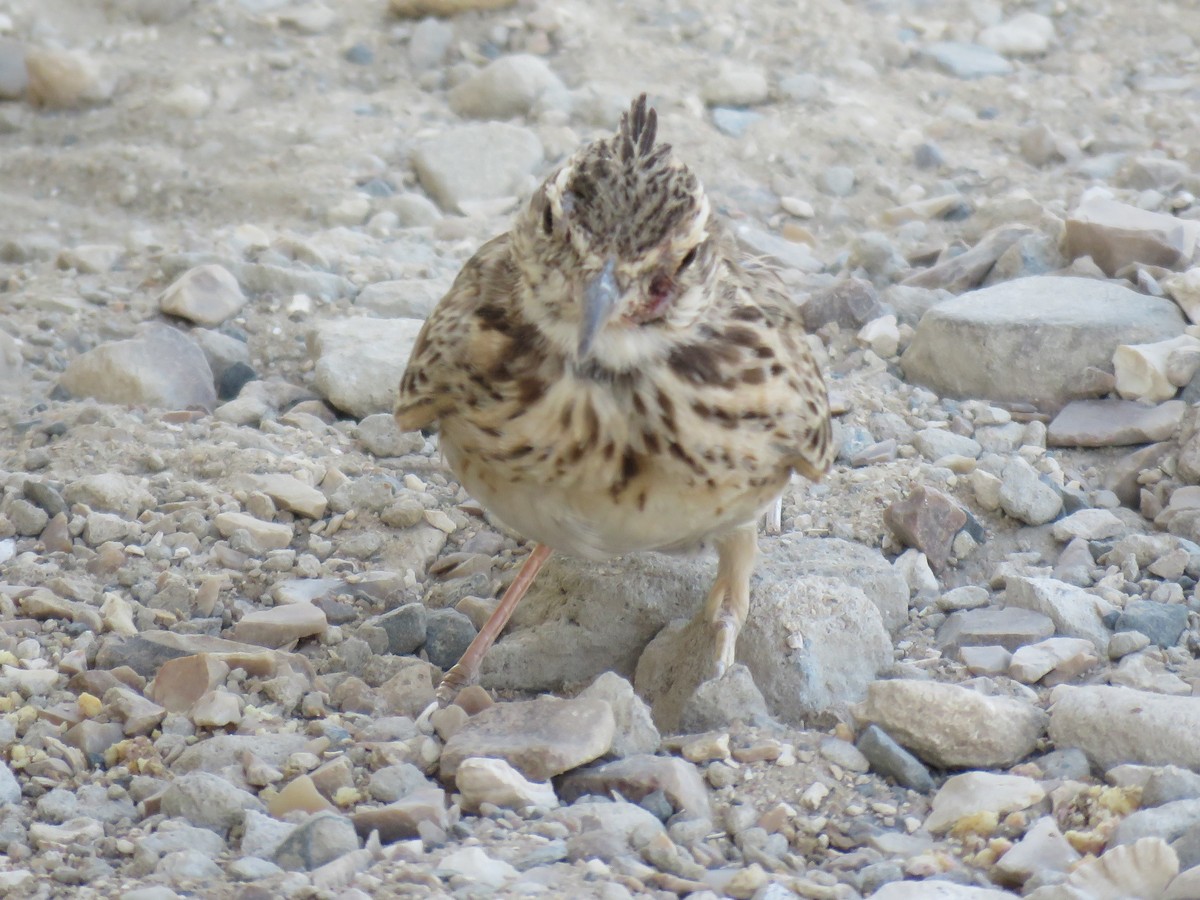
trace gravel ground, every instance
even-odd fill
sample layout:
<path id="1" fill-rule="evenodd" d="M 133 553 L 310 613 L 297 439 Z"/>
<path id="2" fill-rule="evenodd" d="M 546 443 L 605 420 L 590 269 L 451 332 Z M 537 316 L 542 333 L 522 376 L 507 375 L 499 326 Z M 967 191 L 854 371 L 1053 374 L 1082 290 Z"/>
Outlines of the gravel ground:
<path id="1" fill-rule="evenodd" d="M 0 5 L 0 842 L 0 896 L 43 898 L 673 897 L 1088 900 L 1092 898 L 1200 898 L 1200 426 L 1200 173 L 1200 11 L 1185 3 L 887 0 L 746 5 L 402 0 L 314 4 L 286 0 L 11 0 Z M 781 534 L 766 535 L 738 667 L 700 686 L 689 620 L 711 579 L 711 555 L 550 562 L 473 687 L 451 708 L 428 714 L 434 684 L 483 622 L 526 550 L 441 469 L 435 438 L 399 433 L 387 412 L 418 327 L 462 264 L 562 157 L 613 125 L 642 90 L 660 111 L 660 132 L 695 169 L 745 248 L 778 266 L 800 305 L 828 375 L 842 453 L 827 479 L 785 493 Z"/>

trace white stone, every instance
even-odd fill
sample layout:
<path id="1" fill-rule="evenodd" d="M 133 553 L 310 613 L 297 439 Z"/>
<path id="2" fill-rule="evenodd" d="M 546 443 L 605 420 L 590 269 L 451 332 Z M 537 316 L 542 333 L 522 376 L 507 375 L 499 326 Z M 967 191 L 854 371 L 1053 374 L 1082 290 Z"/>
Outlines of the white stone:
<path id="1" fill-rule="evenodd" d="M 1187 384 L 1200 366 L 1200 340 L 1187 334 L 1167 340 L 1144 344 L 1120 345 L 1115 349 L 1113 359 L 1117 392 L 1124 398 L 1150 403 L 1156 403 L 1171 399 L 1178 393 L 1179 388 Z"/>
<path id="2" fill-rule="evenodd" d="M 1022 576 L 1011 576 L 1006 579 L 1005 601 L 1007 605 L 1035 611 L 1047 616 L 1054 622 L 1057 632 L 1065 636 L 1085 638 L 1091 641 L 1101 654 L 1106 654 L 1110 633 L 1102 621 L 1106 606 L 1100 598 L 1079 587 L 1050 578 L 1033 578 Z"/>
<path id="3" fill-rule="evenodd" d="M 1023 12 L 1008 20 L 985 28 L 980 34 L 978 39 L 979 43 L 1005 56 L 1037 56 L 1045 53 L 1056 40 L 1056 33 L 1052 20 L 1045 16 L 1034 12 Z"/>
<path id="4" fill-rule="evenodd" d="M 1045 798 L 1045 791 L 1036 780 L 1024 776 L 1006 775 L 987 772 L 968 772 L 949 778 L 932 799 L 930 814 L 923 825 L 934 834 L 949 831 L 960 818 L 983 812 L 991 812 L 1001 816 L 1009 812 L 1027 808 Z"/>
<path id="5" fill-rule="evenodd" d="M 463 799 L 463 808 L 468 811 L 478 810 L 481 803 L 491 803 L 504 808 L 515 809 L 530 807 L 549 809 L 557 807 L 559 803 L 552 785 L 548 783 L 536 783 L 529 780 L 505 760 L 485 758 L 467 758 L 460 763 L 455 774 L 455 784 Z"/>
<path id="6" fill-rule="evenodd" d="M 452 852 L 435 863 L 435 871 L 458 875 L 487 885 L 493 888 L 499 888 L 519 875 L 518 870 L 508 863 L 491 858 L 480 847 L 468 847 Z"/>
<path id="7" fill-rule="evenodd" d="M 1091 641 L 1081 638 L 1059 637 L 1046 640 L 1018 648 L 1014 653 L 1009 668 L 1009 675 L 1016 680 L 1028 684 L 1034 684 L 1052 672 L 1058 677 L 1068 679 L 1096 665 L 1100 660 Z"/>
<path id="8" fill-rule="evenodd" d="M 1051 530 L 1053 536 L 1056 540 L 1064 542 L 1079 538 L 1089 541 L 1101 540 L 1118 535 L 1125 527 L 1121 519 L 1108 509 L 1083 509 L 1055 522 Z"/>
<path id="9" fill-rule="evenodd" d="M 861 328 L 857 335 L 857 339 L 860 344 L 869 348 L 877 355 L 883 359 L 890 359 L 899 351 L 900 335 L 896 316 L 890 314 L 870 321 Z"/>
<path id="10" fill-rule="evenodd" d="M 335 407 L 358 417 L 384 412 L 390 413 L 395 405 L 397 389 L 423 321 L 416 319 L 360 319 L 321 321 L 309 333 L 308 346 L 315 363 L 314 375 L 316 387 Z"/>
<path id="11" fill-rule="evenodd" d="M 1031 826 L 1021 840 L 1007 851 L 997 862 L 996 870 L 1004 875 L 1006 879 L 1022 883 L 1038 872 L 1065 872 L 1082 857 L 1066 840 L 1052 816 L 1044 816 Z"/>
<path id="12" fill-rule="evenodd" d="M 1006 462 L 1002 471 L 999 498 L 1000 507 L 1010 516 L 1031 525 L 1041 525 L 1054 519 L 1062 511 L 1062 498 L 1052 487 L 1041 480 L 1036 470 L 1022 457 L 1012 457 Z"/>
<path id="13" fill-rule="evenodd" d="M 705 84 L 702 91 L 704 101 L 711 106 L 726 106 L 735 107 L 754 106 L 764 103 L 769 97 L 769 83 L 765 72 L 760 68 L 725 59 L 720 61 L 714 74 Z"/>
<path id="14" fill-rule="evenodd" d="M 564 97 L 567 92 L 564 84 L 542 58 L 526 54 L 517 54 L 496 59 L 470 77 L 450 90 L 448 96 L 450 107 L 458 114 L 469 118 L 505 119 L 527 114 L 542 97 L 548 94 Z"/>
<path id="15" fill-rule="evenodd" d="M 161 294 L 158 301 L 163 312 L 184 318 L 201 325 L 216 326 L 242 309 L 247 301 L 237 280 L 228 270 L 217 264 L 206 264 L 191 269 L 184 273 Z"/>
<path id="16" fill-rule="evenodd" d="M 529 177 L 541 167 L 544 159 L 543 147 L 537 136 L 530 130 L 505 123 L 491 122 L 445 128 L 441 133 L 417 144 L 413 152 L 413 164 L 420 183 L 438 204 L 447 212 L 465 212 L 465 206 L 475 202 L 511 199 L 526 194 Z"/>
<path id="17" fill-rule="evenodd" d="M 261 550 L 282 549 L 290 545 L 293 535 L 292 527 L 284 523 L 267 522 L 248 514 L 236 512 L 225 512 L 217 515 L 213 522 L 223 537 L 228 538 L 237 530 L 246 530 L 254 542 Z"/>
<path id="18" fill-rule="evenodd" d="M 1115 686 L 1091 685 L 1079 687 L 1062 685 L 1051 692 L 1050 736 L 1056 748 L 1079 747 L 1099 769 L 1106 770 L 1123 763 L 1154 765 L 1169 764 L 1200 771 L 1200 743 L 1195 738 L 1200 732 L 1200 697 L 1175 697 Z"/>

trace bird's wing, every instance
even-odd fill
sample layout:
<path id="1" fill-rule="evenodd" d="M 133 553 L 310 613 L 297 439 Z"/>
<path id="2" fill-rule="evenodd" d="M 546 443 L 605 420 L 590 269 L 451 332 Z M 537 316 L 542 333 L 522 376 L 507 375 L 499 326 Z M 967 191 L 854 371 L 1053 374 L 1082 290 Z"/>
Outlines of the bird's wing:
<path id="1" fill-rule="evenodd" d="M 505 233 L 484 244 L 464 266 L 448 292 L 439 302 L 420 331 L 401 381 L 394 415 L 401 430 L 414 430 L 427 427 L 464 404 L 472 402 L 473 395 L 487 388 L 484 378 L 511 343 L 503 324 L 512 318 L 515 276 L 511 261 L 509 238 Z"/>

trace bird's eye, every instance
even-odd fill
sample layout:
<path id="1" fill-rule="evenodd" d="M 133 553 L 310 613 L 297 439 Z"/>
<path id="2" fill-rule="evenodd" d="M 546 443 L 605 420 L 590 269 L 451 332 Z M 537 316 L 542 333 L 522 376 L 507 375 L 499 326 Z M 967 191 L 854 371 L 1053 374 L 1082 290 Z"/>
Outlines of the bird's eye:
<path id="1" fill-rule="evenodd" d="M 544 231 L 546 235 L 552 234 L 554 226 L 554 221 L 553 212 L 548 202 L 544 209 L 542 222 Z"/>
<path id="2" fill-rule="evenodd" d="M 697 255 L 697 247 L 692 247 L 679 263 L 677 270 L 676 269 L 677 274 L 685 270 L 695 259 Z"/>

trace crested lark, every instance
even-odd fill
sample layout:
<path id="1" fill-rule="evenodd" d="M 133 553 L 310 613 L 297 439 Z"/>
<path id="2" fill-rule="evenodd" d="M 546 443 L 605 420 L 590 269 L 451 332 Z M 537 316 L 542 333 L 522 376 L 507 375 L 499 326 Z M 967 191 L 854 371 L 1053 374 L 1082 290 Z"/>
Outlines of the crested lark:
<path id="1" fill-rule="evenodd" d="M 443 703 L 476 678 L 481 662 L 552 549 L 594 560 L 641 550 L 681 550 L 711 539 L 719 551 L 717 578 L 700 616 L 713 628 L 713 667 L 718 674 L 733 662 L 736 638 L 749 610 L 749 580 L 757 552 L 756 520 L 781 494 L 794 471 L 818 480 L 833 461 L 827 393 L 796 309 L 774 273 L 743 257 L 715 214 L 697 177 L 656 140 L 656 115 L 642 95 L 622 118 L 617 135 L 584 147 L 544 181 L 509 232 L 487 242 L 464 267 L 422 329 L 401 384 L 395 419 L 405 431 L 437 425 L 444 458 L 461 484 L 498 518 L 537 544 L 491 618 L 438 689 Z"/>

